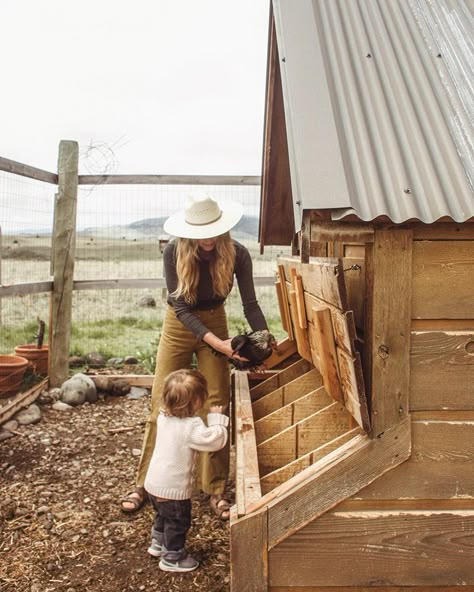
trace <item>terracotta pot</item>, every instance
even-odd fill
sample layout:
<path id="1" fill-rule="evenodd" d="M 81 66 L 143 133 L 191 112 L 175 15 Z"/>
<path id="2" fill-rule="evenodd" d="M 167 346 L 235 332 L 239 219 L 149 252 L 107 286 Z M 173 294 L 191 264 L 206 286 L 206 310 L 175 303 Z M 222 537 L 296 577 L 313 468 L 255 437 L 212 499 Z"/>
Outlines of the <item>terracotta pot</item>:
<path id="1" fill-rule="evenodd" d="M 48 343 L 39 348 L 34 344 L 27 344 L 15 347 L 15 354 L 24 358 L 31 362 L 35 373 L 41 375 L 46 376 L 48 373 L 49 352 Z"/>
<path id="2" fill-rule="evenodd" d="M 0 355 L 0 397 L 7 397 L 16 394 L 20 388 L 24 374 L 29 364 L 28 360 L 22 357 L 13 355 Z"/>

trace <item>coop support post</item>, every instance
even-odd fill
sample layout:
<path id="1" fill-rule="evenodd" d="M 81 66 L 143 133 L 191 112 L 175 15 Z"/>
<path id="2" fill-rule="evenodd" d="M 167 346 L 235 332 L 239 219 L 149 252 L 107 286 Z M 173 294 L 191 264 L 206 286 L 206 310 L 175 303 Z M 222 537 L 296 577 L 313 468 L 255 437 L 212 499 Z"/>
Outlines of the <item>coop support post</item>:
<path id="1" fill-rule="evenodd" d="M 55 203 L 52 256 L 54 263 L 53 289 L 51 299 L 50 328 L 49 336 L 50 348 L 50 366 L 49 370 L 50 386 L 57 387 L 68 378 L 68 364 L 70 345 L 75 252 L 76 234 L 76 219 L 78 176 L 78 142 L 62 140 L 59 146 L 58 173 L 58 194 Z"/>
<path id="2" fill-rule="evenodd" d="M 408 415 L 409 386 L 410 382 L 410 343 L 412 276 L 412 247 L 413 231 L 408 229 L 379 229 L 375 231 L 374 242 L 366 245 L 366 288 L 367 294 L 366 313 L 366 350 L 365 354 L 366 378 L 371 396 L 371 415 L 372 435 L 376 437 Z"/>
<path id="3" fill-rule="evenodd" d="M 237 518 L 237 508 L 234 504 L 231 513 L 230 543 L 231 561 L 230 565 L 231 587 L 231 592 L 268 592 L 268 523 L 266 507 L 244 517 Z"/>

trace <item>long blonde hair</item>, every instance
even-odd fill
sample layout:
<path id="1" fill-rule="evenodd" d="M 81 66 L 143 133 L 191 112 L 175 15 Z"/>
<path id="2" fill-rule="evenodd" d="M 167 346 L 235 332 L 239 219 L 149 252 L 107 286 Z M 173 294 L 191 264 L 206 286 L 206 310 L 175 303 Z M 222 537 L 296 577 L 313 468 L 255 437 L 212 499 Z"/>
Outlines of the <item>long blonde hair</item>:
<path id="1" fill-rule="evenodd" d="M 199 281 L 199 241 L 192 239 L 176 238 L 176 268 L 178 280 L 178 287 L 172 295 L 176 297 L 183 296 L 187 304 L 195 304 L 197 300 L 197 289 Z M 214 257 L 210 261 L 209 267 L 214 295 L 218 297 L 225 298 L 232 288 L 235 259 L 235 246 L 228 232 L 217 238 Z"/>

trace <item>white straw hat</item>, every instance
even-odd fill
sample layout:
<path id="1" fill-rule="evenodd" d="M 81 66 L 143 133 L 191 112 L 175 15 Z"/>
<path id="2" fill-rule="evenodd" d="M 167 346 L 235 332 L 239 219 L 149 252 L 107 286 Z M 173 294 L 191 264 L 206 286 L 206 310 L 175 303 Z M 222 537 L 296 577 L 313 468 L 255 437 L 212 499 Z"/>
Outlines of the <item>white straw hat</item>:
<path id="1" fill-rule="evenodd" d="M 177 213 L 168 218 L 164 224 L 164 229 L 165 233 L 181 238 L 196 239 L 202 239 L 209 238 L 221 235 L 227 232 L 238 223 L 243 214 L 243 209 L 241 204 L 234 202 L 225 202 L 219 204 L 209 196 L 202 198 L 189 197 L 184 210 Z"/>

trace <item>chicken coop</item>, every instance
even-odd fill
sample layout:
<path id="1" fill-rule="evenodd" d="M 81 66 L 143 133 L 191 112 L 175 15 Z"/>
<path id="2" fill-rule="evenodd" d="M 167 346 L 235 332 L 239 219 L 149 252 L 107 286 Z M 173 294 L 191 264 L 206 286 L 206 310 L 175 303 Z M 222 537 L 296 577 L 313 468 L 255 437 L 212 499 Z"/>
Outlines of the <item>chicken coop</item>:
<path id="1" fill-rule="evenodd" d="M 279 258 L 276 285 L 282 324 L 288 334 L 284 351 L 297 353 L 273 367 L 262 381 L 240 371 L 235 374 L 236 503 L 230 520 L 232 592 L 428 592 L 474 590 L 474 173 L 472 93 L 472 4 L 459 0 L 405 1 L 273 0 L 270 19 L 260 235 L 261 246 L 292 244 L 293 256 Z"/>

